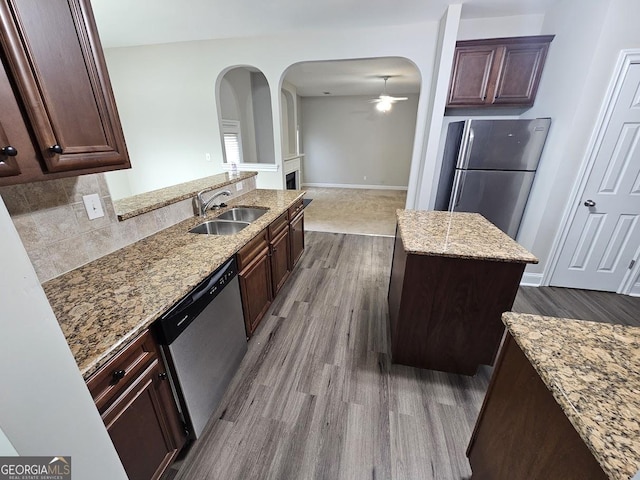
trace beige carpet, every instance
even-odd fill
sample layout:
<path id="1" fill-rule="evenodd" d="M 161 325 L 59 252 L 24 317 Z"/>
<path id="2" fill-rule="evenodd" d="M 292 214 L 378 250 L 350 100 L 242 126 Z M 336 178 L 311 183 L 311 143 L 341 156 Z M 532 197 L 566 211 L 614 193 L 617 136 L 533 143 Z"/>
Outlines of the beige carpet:
<path id="1" fill-rule="evenodd" d="M 395 232 L 396 218 L 396 210 L 404 208 L 406 200 L 406 191 L 330 188 L 303 187 L 306 192 L 305 198 L 314 199 L 305 210 L 305 230 L 327 232 L 356 234 L 385 235 L 393 236 Z"/>

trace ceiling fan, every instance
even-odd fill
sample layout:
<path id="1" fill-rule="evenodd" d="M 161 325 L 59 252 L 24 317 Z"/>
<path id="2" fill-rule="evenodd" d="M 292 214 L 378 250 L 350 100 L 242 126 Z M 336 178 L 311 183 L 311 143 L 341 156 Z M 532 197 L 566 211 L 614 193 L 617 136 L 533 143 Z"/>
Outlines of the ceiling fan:
<path id="1" fill-rule="evenodd" d="M 399 101 L 403 101 L 408 100 L 408 97 L 396 97 L 388 95 L 386 91 L 386 87 L 388 79 L 392 76 L 383 76 L 381 77 L 384 81 L 384 87 L 383 91 L 378 98 L 368 101 L 371 103 L 376 103 L 376 109 L 380 111 L 385 113 L 391 110 L 392 104 L 393 104 Z"/>

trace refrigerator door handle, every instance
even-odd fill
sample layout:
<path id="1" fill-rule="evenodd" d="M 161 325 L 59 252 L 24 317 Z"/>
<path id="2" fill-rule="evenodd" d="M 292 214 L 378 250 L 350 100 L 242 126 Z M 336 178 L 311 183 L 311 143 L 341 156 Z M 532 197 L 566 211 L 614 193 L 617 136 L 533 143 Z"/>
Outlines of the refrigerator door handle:
<path id="1" fill-rule="evenodd" d="M 472 150 L 475 136 L 474 133 L 473 127 L 470 126 L 469 131 L 467 148 L 465 153 L 466 153 L 464 160 L 463 168 L 467 168 L 468 166 Z"/>
<path id="2" fill-rule="evenodd" d="M 456 171 L 454 180 L 453 189 L 453 194 L 449 206 L 449 211 L 455 211 L 455 208 L 459 205 L 460 201 L 461 194 L 464 186 L 464 179 L 465 177 L 464 172 Z"/>
<path id="3" fill-rule="evenodd" d="M 475 135 L 471 120 L 468 120 L 465 125 L 462 137 L 462 145 L 456 168 L 461 169 L 467 169 L 468 167 L 474 141 Z"/>

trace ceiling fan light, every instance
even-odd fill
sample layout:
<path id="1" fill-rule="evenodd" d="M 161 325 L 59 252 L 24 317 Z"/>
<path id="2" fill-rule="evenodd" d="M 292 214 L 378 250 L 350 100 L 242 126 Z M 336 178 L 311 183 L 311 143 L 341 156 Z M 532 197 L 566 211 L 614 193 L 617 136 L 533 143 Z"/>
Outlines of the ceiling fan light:
<path id="1" fill-rule="evenodd" d="M 387 100 L 382 100 L 376 104 L 376 109 L 381 112 L 385 113 L 390 111 L 392 106 L 391 102 Z"/>

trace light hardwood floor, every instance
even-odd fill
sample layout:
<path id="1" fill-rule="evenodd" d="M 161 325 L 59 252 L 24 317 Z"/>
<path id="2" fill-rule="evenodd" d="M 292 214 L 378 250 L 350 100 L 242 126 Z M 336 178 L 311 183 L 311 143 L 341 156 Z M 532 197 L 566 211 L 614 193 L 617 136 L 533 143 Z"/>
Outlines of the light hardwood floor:
<path id="1" fill-rule="evenodd" d="M 177 463 L 166 478 L 186 479 L 465 479 L 471 475 L 465 450 L 488 384 L 491 368 L 482 368 L 474 378 L 392 365 L 389 358 L 387 306 L 387 292 L 393 242 L 392 238 L 306 232 L 306 250 L 301 261 L 249 344 L 249 350 L 221 405 L 203 435 L 192 447 L 184 460 Z M 579 299 L 570 300 L 568 307 L 546 293 L 540 295 L 534 289 L 521 291 L 515 309 L 550 314 L 584 307 Z"/>
<path id="2" fill-rule="evenodd" d="M 305 228 L 310 231 L 356 234 L 383 235 L 395 235 L 396 210 L 405 208 L 406 198 L 406 191 L 361 189 L 327 188 L 305 187 L 306 194 L 305 198 L 314 199 L 305 210 Z"/>

